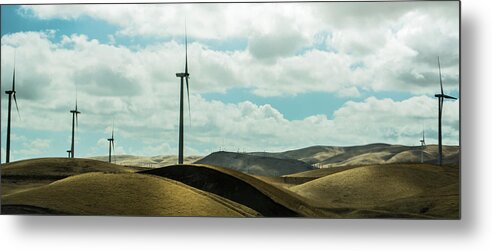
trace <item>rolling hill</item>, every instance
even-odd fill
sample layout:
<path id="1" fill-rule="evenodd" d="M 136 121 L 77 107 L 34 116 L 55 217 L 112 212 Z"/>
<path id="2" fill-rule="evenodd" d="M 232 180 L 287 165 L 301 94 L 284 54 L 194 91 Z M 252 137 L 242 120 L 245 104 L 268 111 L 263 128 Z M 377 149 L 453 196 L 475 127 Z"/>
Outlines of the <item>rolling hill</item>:
<path id="1" fill-rule="evenodd" d="M 1 169 L 1 193 L 4 195 L 48 184 L 54 181 L 78 174 L 93 172 L 116 173 L 130 173 L 145 170 L 148 168 L 138 167 L 134 167 L 117 165 L 95 160 L 75 158 L 76 159 L 66 158 L 40 158 L 38 159 L 32 159 L 13 162 L 6 164 L 2 164 Z"/>
<path id="2" fill-rule="evenodd" d="M 155 175 L 175 180 L 204 191 L 212 193 L 244 205 L 255 210 L 265 216 L 273 217 L 302 216 L 313 216 L 319 214 L 309 209 L 311 207 L 301 197 L 289 191 L 278 188 L 251 176 L 231 169 L 209 165 L 197 164 L 191 165 L 178 165 L 144 171 L 142 173 Z"/>
<path id="3" fill-rule="evenodd" d="M 446 165 L 420 164 L 420 149 L 415 147 L 374 144 L 366 146 L 346 147 L 334 147 L 318 146 L 278 153 L 244 153 L 216 152 L 198 160 L 198 164 L 173 165 L 157 168 L 176 157 L 163 156 L 149 157 L 146 161 L 159 164 L 150 168 L 110 164 L 106 162 L 92 159 L 44 158 L 19 161 L 1 165 L 2 180 L 1 185 L 3 213 L 107 215 L 213 216 L 347 218 L 425 218 L 456 219 L 460 217 L 460 202 L 459 147 L 445 146 L 444 151 Z M 429 162 L 433 162 L 437 152 L 437 146 L 428 146 L 424 153 Z M 142 157 L 128 155 L 126 161 L 142 161 Z M 315 168 L 307 162 L 317 165 L 323 164 L 323 168 Z"/>
<path id="4" fill-rule="evenodd" d="M 89 159 L 83 159 L 77 158 L 73 159 L 69 158 L 40 158 L 38 159 L 32 159 L 13 162 L 6 164 L 2 164 L 2 168 L 1 171 L 2 177 L 33 177 L 31 178 L 40 177 L 66 177 L 78 174 L 90 172 L 99 172 L 122 173 L 142 171 L 148 168 L 126 166 L 111 164 L 106 162 Z"/>
<path id="5" fill-rule="evenodd" d="M 292 159 L 268 157 L 261 156 L 242 153 L 237 153 L 220 151 L 211 154 L 195 162 L 197 164 L 204 164 L 224 167 L 252 175 L 271 176 L 280 176 L 295 173 L 306 171 L 315 169 L 314 167 L 304 162 L 298 160 Z"/>
<path id="6" fill-rule="evenodd" d="M 374 165 L 355 167 L 322 176 L 311 181 L 295 186 L 288 187 L 290 190 L 317 203 L 322 207 L 348 206 L 352 208 L 369 209 L 383 209 L 387 211 L 398 212 L 417 213 L 440 217 L 455 218 L 459 216 L 459 169 L 455 167 L 428 165 L 430 164 L 388 164 L 384 165 Z"/>
<path id="7" fill-rule="evenodd" d="M 420 211 L 414 212 L 398 211 L 392 210 L 397 206 L 401 205 L 397 203 L 392 207 L 388 206 L 387 208 L 375 207 L 371 203 L 361 204 L 355 204 L 332 202 L 324 203 L 325 197 L 320 200 L 316 197 L 303 197 L 301 193 L 295 189 L 290 190 L 272 184 L 264 180 L 227 168 L 198 164 L 191 165 L 178 165 L 144 171 L 140 173 L 150 174 L 173 179 L 188 185 L 207 192 L 212 193 L 235 202 L 246 206 L 268 217 L 296 217 L 327 218 L 365 218 L 363 217 L 376 218 L 380 217 L 387 218 L 431 218 L 440 217 L 440 215 L 428 215 L 420 213 Z M 393 202 L 393 198 L 389 198 L 389 201 Z"/>
<path id="8" fill-rule="evenodd" d="M 408 146 L 377 143 L 373 144 L 358 146 L 339 147 L 335 146 L 315 146 L 294 150 L 276 153 L 260 152 L 249 153 L 250 155 L 288 159 L 296 159 L 313 165 L 317 165 L 324 168 L 329 167 L 365 165 L 393 163 L 420 163 L 420 158 L 421 150 L 420 146 Z M 460 151 L 459 146 L 443 146 L 443 163 L 448 164 L 458 164 Z M 437 145 L 428 145 L 424 151 L 424 163 L 435 163 L 437 159 Z"/>
<path id="9" fill-rule="evenodd" d="M 58 214 L 93 215 L 146 216 L 210 216 L 233 217 L 245 217 L 260 216 L 257 212 L 244 206 L 215 195 L 185 185 L 175 181 L 151 175 L 132 173 L 106 174 L 101 173 L 87 173 L 66 178 L 41 187 L 8 195 L 2 197 L 2 213 L 32 213 L 33 209 L 38 213 L 50 214 L 54 211 Z"/>
<path id="10" fill-rule="evenodd" d="M 142 167 L 149 168 L 155 168 L 177 164 L 178 160 L 176 155 L 169 155 L 147 156 L 121 155 L 117 155 L 113 157 L 116 161 L 116 164 L 121 165 Z M 184 163 L 192 163 L 202 158 L 202 156 L 186 156 L 184 159 Z M 88 157 L 88 159 L 92 159 L 101 161 L 106 162 L 108 161 L 108 156 L 97 156 L 93 157 Z"/>

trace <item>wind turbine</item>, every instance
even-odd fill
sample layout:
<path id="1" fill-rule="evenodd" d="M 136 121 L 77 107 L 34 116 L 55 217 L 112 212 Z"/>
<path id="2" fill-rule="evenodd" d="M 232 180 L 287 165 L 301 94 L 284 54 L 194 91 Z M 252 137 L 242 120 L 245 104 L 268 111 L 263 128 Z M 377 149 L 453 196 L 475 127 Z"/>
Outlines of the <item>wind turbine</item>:
<path id="1" fill-rule="evenodd" d="M 78 112 L 77 102 L 77 98 L 76 96 L 75 108 L 74 110 L 70 110 L 70 113 L 72 113 L 72 129 L 71 148 L 70 150 L 71 158 L 74 158 L 74 154 L 75 132 L 75 126 L 76 124 L 78 129 L 78 114 L 82 113 L 79 110 Z"/>
<path id="2" fill-rule="evenodd" d="M 185 25 L 185 72 L 183 73 L 176 73 L 176 77 L 180 77 L 180 106 L 179 129 L 179 133 L 178 160 L 178 164 L 183 164 L 184 135 L 183 114 L 183 98 L 184 94 L 183 92 L 184 86 L 183 80 L 185 79 L 186 80 L 186 84 L 188 101 L 188 105 L 190 116 L 191 119 L 190 103 L 189 92 L 189 78 L 187 58 L 187 42 L 186 23 Z"/>
<path id="3" fill-rule="evenodd" d="M 422 133 L 422 139 L 420 140 L 421 146 L 421 163 L 425 162 L 424 161 L 424 150 L 426 146 L 425 139 L 425 132 L 423 128 Z"/>
<path id="4" fill-rule="evenodd" d="M 12 89 L 4 92 L 9 96 L 8 107 L 8 111 L 7 128 L 6 149 L 6 163 L 10 163 L 10 146 L 11 126 L 11 115 L 12 97 L 13 97 L 19 118 L 20 118 L 20 113 L 18 107 L 16 98 L 15 83 L 15 53 L 14 55 L 14 61 L 13 76 Z"/>
<path id="5" fill-rule="evenodd" d="M 442 166 L 442 128 L 441 130 L 442 124 L 442 117 L 443 103 L 444 99 L 449 99 L 456 100 L 457 98 L 447 95 L 445 95 L 443 89 L 440 64 L 439 56 L 438 59 L 438 63 L 439 73 L 440 83 L 441 93 L 439 94 L 435 94 L 435 97 L 439 98 L 438 99 L 438 164 Z"/>
<path id="6" fill-rule="evenodd" d="M 68 158 L 71 158 L 71 150 L 68 150 L 66 151 L 68 155 Z"/>
<path id="7" fill-rule="evenodd" d="M 111 133 L 111 138 L 109 138 L 107 139 L 109 143 L 109 163 L 111 163 L 112 155 L 112 149 L 114 153 L 114 124 L 113 122 L 112 135 Z"/>

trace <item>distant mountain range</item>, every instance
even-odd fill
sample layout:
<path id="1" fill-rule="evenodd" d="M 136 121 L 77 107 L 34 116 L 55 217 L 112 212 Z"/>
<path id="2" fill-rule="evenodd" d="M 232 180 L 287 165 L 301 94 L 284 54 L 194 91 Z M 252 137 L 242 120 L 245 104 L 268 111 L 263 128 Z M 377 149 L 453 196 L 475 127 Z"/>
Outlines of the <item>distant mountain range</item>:
<path id="1" fill-rule="evenodd" d="M 408 146 L 377 143 L 365 145 L 357 146 L 340 147 L 336 146 L 315 146 L 282 152 L 252 152 L 246 153 L 221 151 L 212 153 L 204 157 L 200 156 L 190 156 L 185 158 L 185 163 L 192 163 L 207 164 L 229 168 L 253 175 L 268 176 L 282 176 L 311 170 L 321 168 L 328 168 L 380 164 L 403 163 L 421 163 L 421 146 Z M 116 160 L 118 165 L 137 166 L 151 168 L 155 168 L 177 164 L 177 156 L 155 156 L 151 157 L 124 155 L 117 155 Z M 459 164 L 460 146 L 443 146 L 443 164 Z M 437 145 L 427 145 L 423 155 L 425 163 L 431 164 L 435 164 L 437 159 Z M 90 157 L 89 158 L 103 161 L 107 161 L 107 156 Z"/>
<path id="2" fill-rule="evenodd" d="M 178 160 L 176 155 L 170 155 L 148 156 L 121 155 L 116 155 L 113 159 L 113 163 L 120 165 L 133 166 L 137 166 L 151 168 L 155 168 L 173 165 L 177 164 Z M 184 159 L 184 163 L 192 163 L 197 160 L 202 158 L 202 156 L 189 156 Z M 88 157 L 88 159 L 92 159 L 102 161 L 108 161 L 108 156 L 96 156 L 94 157 Z"/>
<path id="3" fill-rule="evenodd" d="M 198 164 L 206 164 L 229 168 L 249 174 L 253 175 L 270 176 L 279 176 L 312 170 L 316 168 L 305 162 L 299 160 L 288 158 L 280 158 L 265 156 L 254 155 L 245 153 L 239 153 L 220 151 L 211 154 L 195 162 Z"/>
<path id="4" fill-rule="evenodd" d="M 396 163 L 420 163 L 421 159 L 421 146 L 408 146 L 377 143 L 378 144 L 372 144 L 357 146 L 340 147 L 334 146 L 316 146 L 276 153 L 262 152 L 254 152 L 248 154 L 258 156 L 289 159 L 296 159 L 312 165 L 316 165 L 323 168 L 327 167 L 346 166 L 375 164 Z M 443 146 L 443 163 L 448 164 L 459 164 L 459 154 L 460 150 L 459 146 Z M 424 162 L 432 164 L 437 162 L 437 145 L 427 145 L 424 151 Z"/>

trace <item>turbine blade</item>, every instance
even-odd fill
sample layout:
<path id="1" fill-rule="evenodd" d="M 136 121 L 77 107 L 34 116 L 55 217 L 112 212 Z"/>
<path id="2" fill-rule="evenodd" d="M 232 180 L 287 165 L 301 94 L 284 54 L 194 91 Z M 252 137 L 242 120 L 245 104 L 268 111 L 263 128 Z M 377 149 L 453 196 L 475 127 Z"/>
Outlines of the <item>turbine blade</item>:
<path id="1" fill-rule="evenodd" d="M 19 118 L 20 120 L 21 118 L 17 102 L 16 97 L 16 95 L 14 91 L 13 96 L 16 108 Z"/>
<path id="2" fill-rule="evenodd" d="M 75 87 L 76 91 L 76 96 L 75 109 L 76 113 L 78 110 L 78 90 L 76 85 Z"/>
<path id="3" fill-rule="evenodd" d="M 187 54 L 187 34 L 186 17 L 185 20 L 185 64 L 186 86 L 187 90 L 188 106 L 189 113 L 190 125 L 191 127 L 191 111 L 190 104 L 189 87 L 188 67 Z"/>
<path id="4" fill-rule="evenodd" d="M 190 124 L 190 128 L 191 126 L 191 113 L 190 102 L 189 87 L 188 77 L 186 77 L 186 84 L 187 90 L 188 106 L 189 114 Z"/>
<path id="5" fill-rule="evenodd" d="M 114 151 L 115 149 L 114 144 L 114 140 L 111 141 L 111 146 L 113 151 L 112 152 L 114 156 Z"/>
<path id="6" fill-rule="evenodd" d="M 443 95 L 444 98 L 450 99 L 457 100 L 457 98 L 447 95 Z"/>
<path id="7" fill-rule="evenodd" d="M 15 77 L 16 73 L 15 75 L 16 59 L 16 50 L 15 48 L 14 55 L 14 60 L 13 75 L 12 90 L 14 93 L 15 91 Z"/>
<path id="8" fill-rule="evenodd" d="M 185 72 L 187 75 L 188 71 L 187 55 L 187 34 L 186 23 L 186 19 L 185 21 Z"/>
<path id="9" fill-rule="evenodd" d="M 16 76 L 15 71 L 15 66 L 14 64 L 13 75 L 12 90 L 14 93 L 15 91 L 15 74 Z"/>
<path id="10" fill-rule="evenodd" d="M 440 82 L 441 94 L 444 95 L 442 81 L 441 72 L 440 63 L 439 56 L 438 58 L 438 62 L 439 74 Z"/>

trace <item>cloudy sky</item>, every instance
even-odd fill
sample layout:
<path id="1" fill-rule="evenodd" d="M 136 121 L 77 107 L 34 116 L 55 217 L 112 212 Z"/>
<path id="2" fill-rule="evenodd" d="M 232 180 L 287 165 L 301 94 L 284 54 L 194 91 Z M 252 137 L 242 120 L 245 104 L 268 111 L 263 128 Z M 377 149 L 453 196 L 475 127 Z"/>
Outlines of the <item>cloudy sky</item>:
<path id="1" fill-rule="evenodd" d="M 446 93 L 459 98 L 459 2 L 343 3 L 188 4 L 104 5 L 61 5 L 1 6 L 1 25 L 2 159 L 4 160 L 7 102 L 4 92 L 11 87 L 14 54 L 16 54 L 16 88 L 21 117 L 13 113 L 12 160 L 46 156 L 65 156 L 70 145 L 71 115 L 77 93 L 80 115 L 77 135 L 76 156 L 106 155 L 113 121 L 115 122 L 116 154 L 156 155 L 177 153 L 179 95 L 179 79 L 174 75 L 184 69 L 184 28 L 187 23 L 190 81 L 191 122 L 188 113 L 185 118 L 185 155 L 206 154 L 220 149 L 232 151 L 280 151 L 316 145 L 355 145 L 379 142 L 395 144 L 418 145 L 423 126 L 428 144 L 437 144 L 437 101 L 433 95 L 439 91 L 437 56 L 441 59 L 444 88 Z M 443 143 L 455 145 L 459 143 L 459 100 L 445 102 L 443 120 Z"/>

